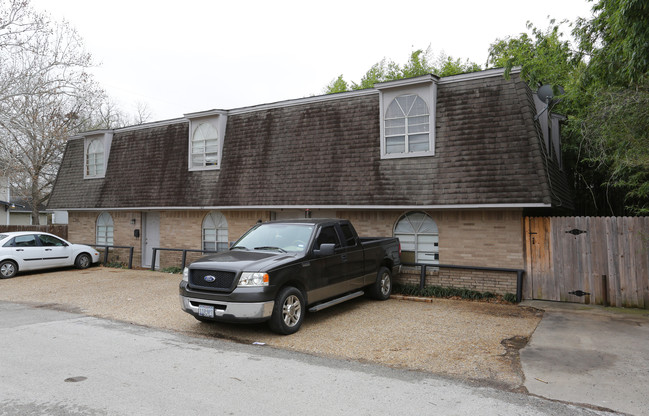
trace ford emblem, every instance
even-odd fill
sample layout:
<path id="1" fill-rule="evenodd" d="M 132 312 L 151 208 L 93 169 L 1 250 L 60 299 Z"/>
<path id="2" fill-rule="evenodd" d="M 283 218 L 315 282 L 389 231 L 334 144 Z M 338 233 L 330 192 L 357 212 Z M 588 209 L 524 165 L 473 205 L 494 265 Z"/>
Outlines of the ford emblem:
<path id="1" fill-rule="evenodd" d="M 211 283 L 215 281 L 216 279 L 216 277 L 211 275 L 206 275 L 205 277 L 204 275 L 204 280 L 209 283 Z"/>

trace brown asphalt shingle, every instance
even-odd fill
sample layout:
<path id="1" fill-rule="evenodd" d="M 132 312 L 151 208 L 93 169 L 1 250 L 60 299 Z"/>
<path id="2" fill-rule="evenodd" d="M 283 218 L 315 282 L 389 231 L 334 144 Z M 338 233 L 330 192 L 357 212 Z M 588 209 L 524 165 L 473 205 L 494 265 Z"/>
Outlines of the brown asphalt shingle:
<path id="1" fill-rule="evenodd" d="M 105 179 L 83 180 L 83 140 L 70 140 L 49 205 L 50 209 L 80 208 L 234 206 L 373 206 L 395 206 L 478 204 L 519 204 L 540 203 L 571 206 L 567 181 L 554 160 L 545 156 L 534 116 L 535 112 L 530 89 L 514 74 L 509 81 L 500 76 L 438 84 L 437 100 L 435 156 L 380 160 L 379 94 L 343 95 L 339 98 L 229 115 L 220 171 L 188 171 L 188 123 L 181 121 L 172 124 L 134 130 L 115 130 Z"/>

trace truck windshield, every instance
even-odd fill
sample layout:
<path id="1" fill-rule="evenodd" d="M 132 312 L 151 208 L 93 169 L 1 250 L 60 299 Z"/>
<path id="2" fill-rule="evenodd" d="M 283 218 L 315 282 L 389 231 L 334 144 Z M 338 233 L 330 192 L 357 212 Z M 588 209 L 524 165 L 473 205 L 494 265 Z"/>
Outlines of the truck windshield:
<path id="1" fill-rule="evenodd" d="M 307 248 L 314 226 L 306 224 L 278 224 L 269 223 L 262 224 L 252 229 L 241 238 L 231 249 L 255 250 L 253 249 L 283 252 L 304 252 Z"/>

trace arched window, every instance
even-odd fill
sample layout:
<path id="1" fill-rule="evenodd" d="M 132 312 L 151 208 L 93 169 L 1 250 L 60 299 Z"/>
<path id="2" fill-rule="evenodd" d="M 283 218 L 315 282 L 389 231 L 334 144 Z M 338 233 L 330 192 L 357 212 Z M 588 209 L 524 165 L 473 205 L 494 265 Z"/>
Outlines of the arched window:
<path id="1" fill-rule="evenodd" d="M 385 153 L 390 154 L 428 152 L 430 149 L 430 143 L 429 112 L 427 104 L 422 98 L 415 94 L 398 96 L 390 104 L 387 109 L 385 116 Z"/>
<path id="2" fill-rule="evenodd" d="M 433 264 L 439 264 L 439 235 L 437 225 L 431 217 L 422 212 L 408 212 L 399 219 L 394 230 L 394 236 L 400 239 L 402 254 L 402 261 L 407 263 L 409 262 Z"/>
<path id="3" fill-rule="evenodd" d="M 197 167 L 216 166 L 218 163 L 218 152 L 219 148 L 218 141 L 218 134 L 216 129 L 210 123 L 200 123 L 192 135 L 191 146 L 191 161 L 192 167 Z"/>
<path id="4" fill-rule="evenodd" d="M 114 245 L 114 240 L 113 236 L 114 232 L 114 225 L 113 220 L 111 216 L 108 212 L 102 212 L 98 217 L 96 223 L 96 244 L 101 245 Z"/>
<path id="5" fill-rule="evenodd" d="M 91 177 L 102 176 L 104 173 L 104 147 L 102 139 L 93 139 L 88 142 L 86 153 L 86 177 Z"/>
<path id="6" fill-rule="evenodd" d="M 202 232 L 203 250 L 220 251 L 224 251 L 229 248 L 228 241 L 228 226 L 227 221 L 224 215 L 216 211 L 212 211 L 204 218 L 202 226 Z"/>

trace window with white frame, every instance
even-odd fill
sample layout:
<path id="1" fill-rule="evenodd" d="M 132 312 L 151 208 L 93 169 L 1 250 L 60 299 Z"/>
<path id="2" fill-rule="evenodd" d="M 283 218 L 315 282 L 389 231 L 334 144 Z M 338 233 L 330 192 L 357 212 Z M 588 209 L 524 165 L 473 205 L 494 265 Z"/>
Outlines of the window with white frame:
<path id="1" fill-rule="evenodd" d="M 217 211 L 212 211 L 204 218 L 202 226 L 202 242 L 203 250 L 216 251 L 224 251 L 229 248 L 228 237 L 228 226 L 227 221 L 224 215 Z"/>
<path id="2" fill-rule="evenodd" d="M 104 177 L 104 163 L 105 159 L 104 150 L 105 152 L 103 138 L 88 139 L 86 144 L 85 165 L 85 178 L 100 177 Z"/>
<path id="3" fill-rule="evenodd" d="M 96 244 L 101 245 L 114 245 L 114 223 L 111 215 L 107 212 L 102 212 L 98 217 L 96 223 Z"/>
<path id="4" fill-rule="evenodd" d="M 191 162 L 192 168 L 211 167 L 216 167 L 218 164 L 219 142 L 217 129 L 207 122 L 203 122 L 198 125 L 194 131 L 191 140 Z"/>
<path id="5" fill-rule="evenodd" d="M 430 152 L 430 134 L 429 111 L 426 102 L 419 96 L 415 94 L 409 94 L 396 97 L 389 105 L 385 114 L 385 153 L 388 155 L 396 154 Z"/>
<path id="6" fill-rule="evenodd" d="M 423 212 L 408 212 L 399 219 L 394 230 L 394 237 L 397 237 L 400 241 L 402 253 L 402 262 L 409 263 L 439 264 L 439 237 L 438 228 L 435 222 L 430 216 Z"/>

